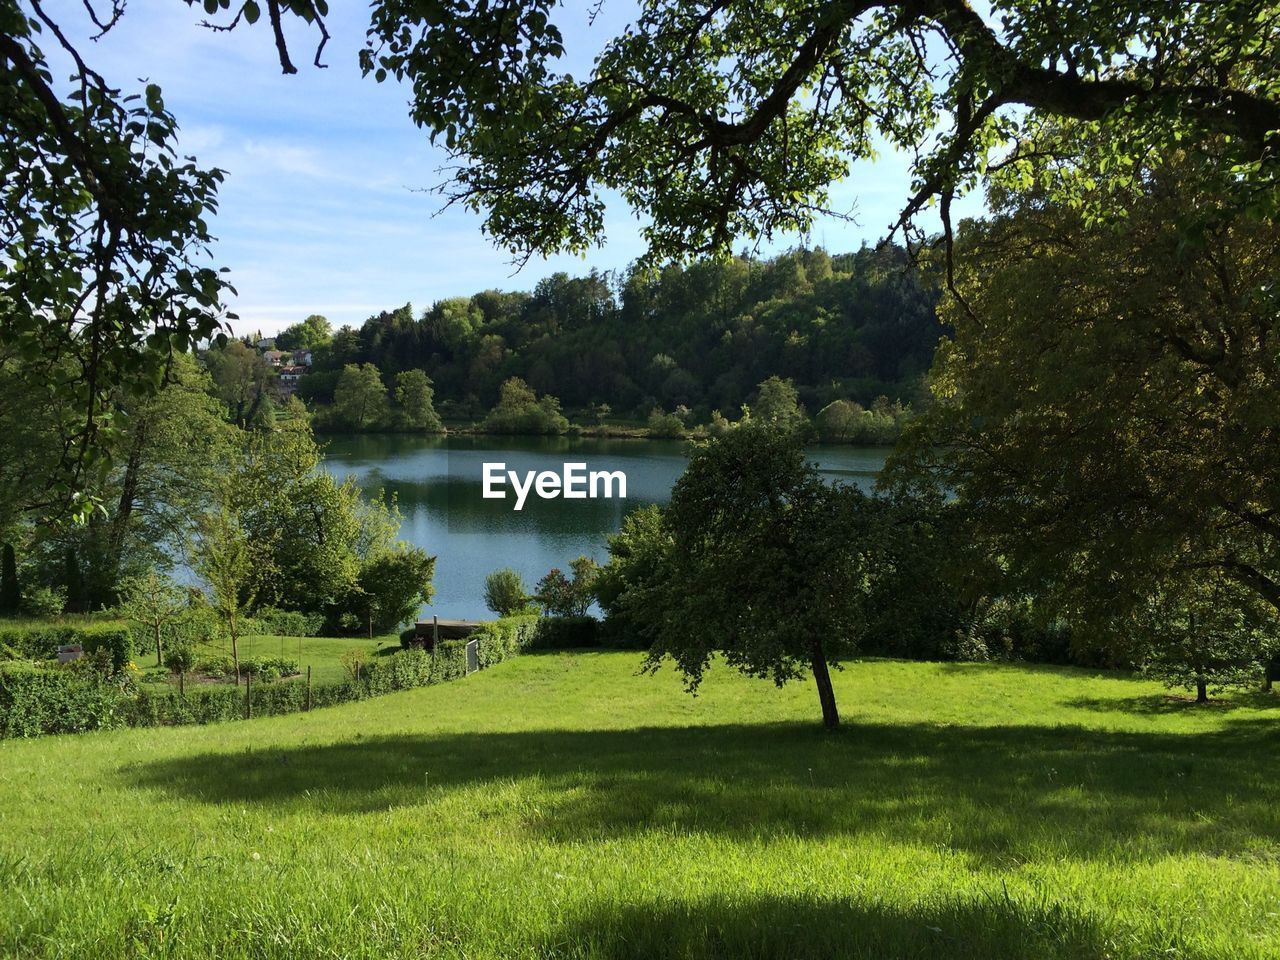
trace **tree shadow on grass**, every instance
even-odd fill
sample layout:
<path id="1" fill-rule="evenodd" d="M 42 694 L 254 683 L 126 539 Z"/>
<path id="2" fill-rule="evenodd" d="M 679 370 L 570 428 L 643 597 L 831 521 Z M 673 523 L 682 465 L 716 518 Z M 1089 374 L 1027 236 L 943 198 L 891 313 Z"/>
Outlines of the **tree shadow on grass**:
<path id="1" fill-rule="evenodd" d="M 469 802 L 477 819 L 507 816 L 518 820 L 522 829 L 554 842 L 588 841 L 658 829 L 745 837 L 863 835 L 931 846 L 942 843 L 995 865 L 1014 865 L 1030 854 L 1132 857 L 1178 852 L 1268 857 L 1280 840 L 1280 812 L 1275 785 L 1280 776 L 1280 737 L 1271 723 L 1232 723 L 1226 730 L 1185 734 L 1109 733 L 1073 727 L 983 728 L 861 724 L 830 734 L 807 724 L 768 724 L 610 730 L 547 730 L 364 737 L 324 744 L 210 753 L 128 765 L 117 772 L 126 781 L 186 800 L 348 813 L 370 812 L 437 802 L 443 791 L 485 787 Z M 536 802 L 504 807 L 503 792 L 509 784 L 536 793 Z"/>
<path id="2" fill-rule="evenodd" d="M 711 960 L 846 960 L 889 960 L 943 957 L 953 960 L 1045 960 L 1108 956 L 1110 939 L 1095 919 L 1067 902 L 1022 902 L 1000 894 L 974 901 L 948 900 L 932 905 L 911 906 L 833 899 L 750 895 L 730 900 L 723 897 L 694 902 L 668 901 L 656 903 L 599 906 L 587 915 L 574 917 L 555 930 L 536 954 L 548 960 L 646 960 L 696 957 Z"/>
<path id="3" fill-rule="evenodd" d="M 1280 710 L 1280 698 L 1272 694 L 1259 692 L 1234 692 L 1229 695 L 1214 697 L 1206 703 L 1196 703 L 1194 697 L 1175 693 L 1147 695 L 1123 698 L 1108 698 L 1080 697 L 1063 701 L 1064 706 L 1101 712 L 1119 712 L 1140 715 L 1175 715 L 1202 712 L 1213 714 L 1244 708 L 1255 710 Z"/>

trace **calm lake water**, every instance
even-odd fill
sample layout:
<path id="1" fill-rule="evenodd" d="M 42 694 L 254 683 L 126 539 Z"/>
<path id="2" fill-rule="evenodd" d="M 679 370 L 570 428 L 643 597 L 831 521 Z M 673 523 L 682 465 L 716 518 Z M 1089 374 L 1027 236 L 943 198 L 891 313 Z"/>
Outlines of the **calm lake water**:
<path id="1" fill-rule="evenodd" d="M 485 575 L 503 566 L 519 570 L 530 588 L 552 567 L 567 569 L 568 562 L 583 554 L 607 560 L 605 536 L 618 530 L 626 513 L 642 505 L 666 502 L 687 461 L 687 444 L 677 441 L 578 438 L 414 437 L 391 434 L 328 437 L 326 465 L 337 476 L 353 475 L 368 494 L 381 489 L 396 496 L 405 521 L 400 536 L 437 556 L 434 601 L 423 613 L 448 618 L 483 618 L 492 616 L 482 602 Z M 515 499 L 508 482 L 506 500 L 483 498 L 483 463 L 501 462 L 522 476 L 527 470 L 562 473 L 565 462 L 585 463 L 589 471 L 624 471 L 627 479 L 626 499 L 541 499 L 531 492 L 519 513 L 513 509 Z M 824 473 L 870 488 L 887 455 L 887 448 L 814 447 L 809 455 Z"/>

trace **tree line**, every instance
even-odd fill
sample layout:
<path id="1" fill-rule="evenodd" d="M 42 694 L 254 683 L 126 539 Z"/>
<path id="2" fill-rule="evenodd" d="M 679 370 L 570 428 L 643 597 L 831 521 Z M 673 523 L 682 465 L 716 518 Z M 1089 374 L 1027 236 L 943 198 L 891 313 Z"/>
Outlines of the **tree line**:
<path id="1" fill-rule="evenodd" d="M 313 351 L 313 369 L 300 380 L 298 395 L 327 409 L 325 422 L 350 429 L 392 429 L 430 418 L 401 415 L 413 406 L 400 398 L 406 376 L 427 375 L 435 408 L 445 420 L 480 421 L 499 403 L 503 385 L 516 377 L 539 395 L 554 397 L 573 418 L 588 424 L 607 417 L 647 422 L 653 412 L 681 414 L 686 426 L 710 423 L 715 413 L 732 419 L 757 396 L 760 383 L 774 376 L 794 383 L 802 404 L 813 414 L 834 403 L 861 408 L 911 403 L 924 397 L 923 378 L 944 328 L 936 316 L 937 284 L 913 265 L 902 248 L 889 246 L 833 256 L 822 250 L 795 250 L 770 259 L 708 258 L 659 270 L 637 267 L 622 275 L 593 272 L 581 278 L 558 273 L 539 282 L 532 292 L 488 291 L 439 301 L 417 316 L 409 305 L 372 316 L 358 328 L 346 326 L 321 339 L 295 325 L 281 335 L 283 344 L 306 343 Z"/>

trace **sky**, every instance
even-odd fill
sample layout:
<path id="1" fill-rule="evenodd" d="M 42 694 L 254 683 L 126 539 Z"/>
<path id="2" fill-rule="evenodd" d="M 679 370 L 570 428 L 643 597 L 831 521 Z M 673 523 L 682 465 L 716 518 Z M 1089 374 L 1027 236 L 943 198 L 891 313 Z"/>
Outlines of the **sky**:
<path id="1" fill-rule="evenodd" d="M 125 92 L 139 91 L 145 81 L 157 83 L 180 126 L 179 151 L 227 171 L 212 229 L 218 240 L 214 255 L 238 291 L 231 304 L 233 333 L 273 333 L 316 312 L 336 325 L 361 323 L 367 316 L 411 302 L 419 312 L 444 297 L 469 295 L 487 288 L 528 289 L 555 271 L 623 270 L 644 251 L 637 218 L 621 201 L 610 203 L 603 246 L 585 254 L 532 259 L 517 273 L 510 254 L 482 235 L 480 217 L 463 209 L 442 210 L 442 198 L 431 192 L 447 159 L 408 118 L 408 87 L 361 78 L 357 58 L 369 20 L 365 3 L 333 0 L 324 71 L 311 66 L 314 37 L 300 21 L 289 26 L 290 50 L 300 73 L 283 76 L 266 19 L 228 35 L 202 28 L 203 10 L 175 0 L 129 0 L 125 15 L 105 37 L 93 42 L 79 4 L 67 4 L 64 25 L 92 66 Z M 856 224 L 828 217 L 816 225 L 807 241 L 838 253 L 880 240 L 910 194 L 906 159 L 890 154 L 879 161 L 858 163 L 849 179 L 833 188 L 833 209 L 854 212 Z M 581 76 L 604 43 L 634 17 L 632 0 L 605 0 L 593 24 L 588 19 L 589 4 L 569 4 L 555 21 L 565 35 L 569 69 Z M 788 235 L 761 249 L 767 254 L 795 246 L 805 238 Z M 976 198 L 966 198 L 958 209 L 961 215 L 979 210 Z"/>

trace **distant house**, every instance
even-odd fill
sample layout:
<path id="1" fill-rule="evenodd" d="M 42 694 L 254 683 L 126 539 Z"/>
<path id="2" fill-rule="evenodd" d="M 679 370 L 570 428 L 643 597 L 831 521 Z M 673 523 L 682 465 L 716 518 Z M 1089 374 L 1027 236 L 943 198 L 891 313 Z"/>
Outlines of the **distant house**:
<path id="1" fill-rule="evenodd" d="M 270 351 L 275 349 L 275 338 L 264 338 L 257 341 L 255 345 L 259 351 Z"/>
<path id="2" fill-rule="evenodd" d="M 312 364 L 312 351 L 307 349 L 302 349 L 293 351 L 292 360 L 293 364 L 304 367 L 310 367 Z"/>
<path id="3" fill-rule="evenodd" d="M 278 377 L 277 381 L 279 393 L 286 397 L 292 395 L 296 390 L 299 379 L 307 372 L 307 368 L 300 365 L 283 365 L 278 368 Z"/>
<path id="4" fill-rule="evenodd" d="M 286 352 L 272 349 L 268 349 L 263 354 L 264 359 L 273 366 L 277 367 L 281 367 L 289 363 L 290 359 L 290 354 Z"/>

